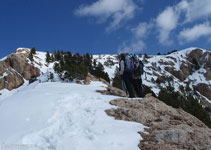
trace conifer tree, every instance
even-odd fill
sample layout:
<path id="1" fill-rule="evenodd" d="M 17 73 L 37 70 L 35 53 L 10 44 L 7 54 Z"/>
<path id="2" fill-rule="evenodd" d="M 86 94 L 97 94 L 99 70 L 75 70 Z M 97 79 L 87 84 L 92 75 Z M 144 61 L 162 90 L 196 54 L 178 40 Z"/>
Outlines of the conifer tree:
<path id="1" fill-rule="evenodd" d="M 50 59 L 53 63 L 55 60 L 54 55 L 52 53 L 50 56 Z"/>
<path id="2" fill-rule="evenodd" d="M 47 50 L 46 57 L 46 62 L 49 63 L 51 62 L 51 57 L 49 52 Z"/>
<path id="3" fill-rule="evenodd" d="M 33 54 L 36 54 L 36 49 L 33 47 L 31 50 L 32 55 Z"/>

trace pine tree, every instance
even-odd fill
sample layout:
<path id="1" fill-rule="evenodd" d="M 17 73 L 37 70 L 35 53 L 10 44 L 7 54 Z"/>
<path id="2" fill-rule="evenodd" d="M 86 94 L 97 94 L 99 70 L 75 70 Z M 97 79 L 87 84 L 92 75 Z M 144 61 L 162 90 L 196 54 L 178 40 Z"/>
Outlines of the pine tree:
<path id="1" fill-rule="evenodd" d="M 33 47 L 31 50 L 32 55 L 33 54 L 36 54 L 36 49 Z"/>
<path id="2" fill-rule="evenodd" d="M 46 57 L 46 62 L 49 63 L 51 62 L 51 57 L 49 52 L 47 50 Z"/>
<path id="3" fill-rule="evenodd" d="M 53 63 L 55 60 L 54 56 L 55 55 L 51 54 L 50 59 Z"/>
<path id="4" fill-rule="evenodd" d="M 112 86 L 114 86 L 115 87 L 123 90 L 122 83 L 122 82 L 119 75 L 119 71 L 118 67 L 116 67 L 115 72 L 115 77 L 113 79 Z"/>

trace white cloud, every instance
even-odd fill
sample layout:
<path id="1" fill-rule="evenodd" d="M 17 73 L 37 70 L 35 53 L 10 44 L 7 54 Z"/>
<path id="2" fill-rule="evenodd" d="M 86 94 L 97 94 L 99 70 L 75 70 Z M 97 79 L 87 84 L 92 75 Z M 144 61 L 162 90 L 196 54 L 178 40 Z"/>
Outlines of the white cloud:
<path id="1" fill-rule="evenodd" d="M 178 11 L 185 12 L 185 19 L 184 23 L 192 22 L 199 19 L 203 19 L 206 18 L 211 17 L 211 0 L 192 0 L 188 1 L 186 0 L 182 0 L 176 7 L 180 10 Z"/>
<path id="2" fill-rule="evenodd" d="M 130 43 L 128 42 L 124 42 L 120 47 L 119 46 L 118 53 L 134 53 L 143 51 L 144 47 L 145 47 L 145 43 L 141 40 L 135 40 Z"/>
<path id="3" fill-rule="evenodd" d="M 173 41 L 171 40 L 170 39 L 170 35 L 172 31 L 178 27 L 179 24 L 181 28 L 185 24 L 201 19 L 206 19 L 210 17 L 211 17 L 211 0 L 182 0 L 177 4 L 171 7 L 167 7 L 164 11 L 160 13 L 156 19 L 156 25 L 159 32 L 158 38 L 159 42 L 163 45 L 171 45 Z M 198 25 L 191 29 L 184 30 L 180 33 L 179 38 L 182 39 L 180 38 L 186 39 L 186 42 L 192 41 L 201 37 L 209 33 L 198 33 L 198 35 L 194 35 L 194 31 L 198 30 L 199 27 L 204 28 L 199 30 L 204 31 L 202 30 L 206 28 L 201 27 L 204 25 Z M 185 35 L 186 32 L 189 35 Z"/>
<path id="4" fill-rule="evenodd" d="M 118 52 L 120 53 L 122 52 L 126 53 L 126 52 L 130 53 L 134 53 L 143 51 L 143 50 L 145 47 L 144 39 L 148 36 L 150 32 L 153 27 L 153 23 L 150 23 L 142 22 L 136 27 L 131 29 L 131 31 L 133 35 L 132 39 L 126 42 L 123 42 L 119 48 Z"/>
<path id="5" fill-rule="evenodd" d="M 90 16 L 95 17 L 99 20 L 97 21 L 105 21 L 109 19 L 113 20 L 112 21 L 107 28 L 109 31 L 117 29 L 120 25 L 121 23 L 130 19 L 133 18 L 135 10 L 136 10 L 136 5 L 130 0 L 99 0 L 90 5 L 84 5 L 80 6 L 80 8 L 75 11 L 75 14 L 81 16 Z"/>
<path id="6" fill-rule="evenodd" d="M 147 37 L 149 33 L 153 26 L 153 23 L 149 23 L 149 24 L 145 22 L 142 23 L 141 21 L 138 26 L 132 29 L 132 31 L 136 38 L 143 38 Z"/>
<path id="7" fill-rule="evenodd" d="M 178 22 L 179 14 L 177 14 L 173 7 L 167 7 L 164 11 L 159 14 L 156 20 L 156 24 L 158 28 L 159 34 L 158 39 L 160 43 L 164 45 L 168 45 L 172 43 L 171 42 L 169 39 L 169 35 L 171 31 L 177 27 Z"/>
<path id="8" fill-rule="evenodd" d="M 200 37 L 207 36 L 211 36 L 211 24 L 208 22 L 204 22 L 206 23 L 195 25 L 194 27 L 182 30 L 179 34 L 179 36 L 178 36 L 180 41 L 182 44 L 186 42 L 191 42 L 196 40 L 200 38 Z M 209 37 L 208 38 L 209 40 Z"/>

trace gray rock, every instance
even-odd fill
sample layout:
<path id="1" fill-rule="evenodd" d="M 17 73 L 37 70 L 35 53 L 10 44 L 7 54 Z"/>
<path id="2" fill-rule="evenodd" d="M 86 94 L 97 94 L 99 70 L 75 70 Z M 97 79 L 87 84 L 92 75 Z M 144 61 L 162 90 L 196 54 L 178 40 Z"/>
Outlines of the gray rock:
<path id="1" fill-rule="evenodd" d="M 169 106 L 155 98 L 151 96 L 149 96 L 142 99 L 126 99 L 128 98 L 111 100 L 110 104 L 112 105 L 119 106 L 115 109 L 109 109 L 105 111 L 109 116 L 112 116 L 119 120 L 124 120 L 138 122 L 144 124 L 150 128 L 145 129 L 148 134 L 144 133 L 140 133 L 143 139 L 139 144 L 140 149 L 155 150 L 185 150 L 189 149 L 198 150 L 207 149 L 211 149 L 211 130 L 203 123 L 195 117 L 187 113 L 181 109 L 175 109 Z"/>

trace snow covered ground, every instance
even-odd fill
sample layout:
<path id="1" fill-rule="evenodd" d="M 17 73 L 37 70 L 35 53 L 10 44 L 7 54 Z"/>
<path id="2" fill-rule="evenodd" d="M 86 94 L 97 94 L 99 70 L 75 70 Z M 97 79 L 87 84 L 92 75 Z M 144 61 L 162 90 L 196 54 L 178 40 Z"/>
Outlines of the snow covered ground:
<path id="1" fill-rule="evenodd" d="M 144 127 L 143 125 L 138 123 L 114 120 L 114 118 L 107 116 L 104 110 L 114 107 L 109 104 L 109 101 L 116 98 L 115 96 L 108 96 L 95 92 L 98 89 L 104 89 L 105 85 L 100 82 L 93 82 L 89 85 L 83 85 L 72 83 L 50 82 L 40 83 L 36 82 L 24 87 L 12 95 L 1 100 L 0 111 L 0 150 L 10 149 L 45 150 L 123 150 L 138 150 L 138 144 L 142 137 L 136 132 L 143 131 Z"/>

